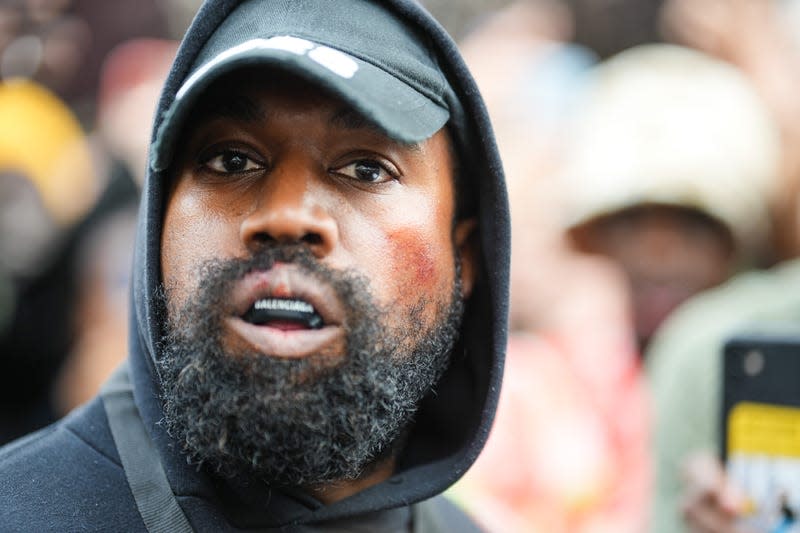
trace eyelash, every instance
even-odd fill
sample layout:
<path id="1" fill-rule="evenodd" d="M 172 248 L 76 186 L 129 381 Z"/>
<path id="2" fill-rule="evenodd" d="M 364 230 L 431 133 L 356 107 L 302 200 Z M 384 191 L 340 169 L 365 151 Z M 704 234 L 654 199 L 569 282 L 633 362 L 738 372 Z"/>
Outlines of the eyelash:
<path id="1" fill-rule="evenodd" d="M 330 172 L 348 179 L 355 180 L 359 183 L 368 184 L 375 184 L 375 185 L 397 180 L 400 178 L 399 172 L 391 165 L 375 158 L 367 157 L 363 157 L 351 161 L 343 165 L 329 169 Z M 357 176 L 352 176 L 343 172 L 346 168 L 353 167 L 354 173 L 357 173 L 359 165 L 370 167 L 380 173 L 386 173 L 386 179 L 381 180 L 380 178 L 374 180 L 366 179 L 362 179 Z"/>
<path id="2" fill-rule="evenodd" d="M 201 171 L 221 176 L 248 175 L 254 172 L 265 170 L 269 165 L 258 158 L 251 155 L 250 151 L 235 147 L 216 146 L 204 151 L 198 159 L 198 163 Z M 401 175 L 394 165 L 374 156 L 368 155 L 349 160 L 346 164 L 329 168 L 328 172 L 349 180 L 353 180 L 359 184 L 370 185 L 378 185 L 399 180 Z M 356 176 L 342 172 L 349 167 L 354 167 L 353 171 L 354 175 L 358 170 L 359 165 L 371 167 L 379 173 L 383 173 L 387 176 L 383 181 L 379 178 L 375 180 L 361 179 Z M 241 158 L 244 162 L 244 168 L 237 170 L 228 170 L 224 168 L 226 156 Z M 221 157 L 219 164 L 220 168 L 214 168 L 212 163 Z"/>
<path id="3" fill-rule="evenodd" d="M 207 151 L 204 155 L 199 158 L 199 163 L 202 168 L 213 173 L 223 175 L 248 174 L 255 171 L 263 170 L 267 165 L 251 155 L 243 149 L 219 147 Z M 224 168 L 226 163 L 225 156 L 240 158 L 244 161 L 245 168 L 238 170 L 228 170 Z M 212 163 L 220 157 L 220 166 L 223 168 L 213 168 Z"/>

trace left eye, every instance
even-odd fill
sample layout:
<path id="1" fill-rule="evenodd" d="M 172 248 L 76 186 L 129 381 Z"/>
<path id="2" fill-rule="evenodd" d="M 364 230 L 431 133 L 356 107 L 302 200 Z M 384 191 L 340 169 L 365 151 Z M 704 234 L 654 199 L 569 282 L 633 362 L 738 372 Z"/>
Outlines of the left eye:
<path id="1" fill-rule="evenodd" d="M 395 178 L 396 174 L 388 169 L 382 164 L 373 160 L 366 159 L 356 161 L 345 166 L 334 169 L 334 172 L 357 180 L 362 182 L 373 183 L 380 183 L 388 181 Z"/>
<path id="2" fill-rule="evenodd" d="M 222 173 L 240 173 L 258 169 L 262 167 L 245 154 L 241 152 L 232 150 L 227 150 L 207 160 L 205 164 L 214 171 Z"/>

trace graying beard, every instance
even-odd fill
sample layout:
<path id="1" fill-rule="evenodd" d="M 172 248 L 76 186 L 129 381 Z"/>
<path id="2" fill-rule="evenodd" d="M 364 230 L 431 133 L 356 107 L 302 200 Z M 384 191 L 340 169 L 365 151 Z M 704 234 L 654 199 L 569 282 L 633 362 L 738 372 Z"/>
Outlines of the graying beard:
<path id="1" fill-rule="evenodd" d="M 345 362 L 332 368 L 324 358 L 313 357 L 302 360 L 284 360 L 256 354 L 224 354 L 219 342 L 219 317 L 213 310 L 226 286 L 246 269 L 245 264 L 216 262 L 206 265 L 199 300 L 174 313 L 161 347 L 159 369 L 162 376 L 165 421 L 168 431 L 178 441 L 192 463 L 208 466 L 221 475 L 255 474 L 273 484 L 297 486 L 358 478 L 371 463 L 390 452 L 395 442 L 413 418 L 421 398 L 433 387 L 447 366 L 463 310 L 458 281 L 455 285 L 450 303 L 438 305 L 437 321 L 426 331 L 419 331 L 419 312 L 429 304 L 423 300 L 410 311 L 406 327 L 386 335 L 386 313 L 371 302 L 366 282 L 357 276 L 328 271 L 303 254 L 291 257 L 314 275 L 333 284 L 348 309 L 348 323 L 354 324 L 347 336 L 347 356 Z M 264 264 L 261 258 L 247 263 Z"/>

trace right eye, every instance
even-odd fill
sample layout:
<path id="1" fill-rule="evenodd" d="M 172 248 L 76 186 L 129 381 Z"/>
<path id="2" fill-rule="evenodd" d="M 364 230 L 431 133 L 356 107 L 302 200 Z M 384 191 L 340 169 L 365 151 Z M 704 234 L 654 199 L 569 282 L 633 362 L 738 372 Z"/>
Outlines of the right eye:
<path id="1" fill-rule="evenodd" d="M 235 150 L 224 150 L 216 155 L 212 156 L 203 163 L 212 170 L 219 173 L 227 173 L 231 174 L 247 172 L 263 168 L 263 166 L 255 161 L 243 152 Z"/>

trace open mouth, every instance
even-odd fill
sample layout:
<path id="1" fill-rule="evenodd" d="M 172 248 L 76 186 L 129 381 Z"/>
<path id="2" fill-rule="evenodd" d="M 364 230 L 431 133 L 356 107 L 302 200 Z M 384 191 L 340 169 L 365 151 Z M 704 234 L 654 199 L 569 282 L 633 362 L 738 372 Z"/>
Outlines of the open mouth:
<path id="1" fill-rule="evenodd" d="M 346 317 L 346 311 L 341 300 L 330 284 L 321 283 L 292 264 L 277 264 L 267 270 L 255 270 L 247 274 L 233 286 L 230 295 L 231 312 L 225 320 L 231 334 L 228 340 L 232 349 L 250 350 L 275 357 L 294 358 L 305 357 L 316 354 L 339 355 L 345 353 L 346 339 L 346 329 L 343 325 Z"/>
<path id="2" fill-rule="evenodd" d="M 324 321 L 313 305 L 303 300 L 287 298 L 262 298 L 255 301 L 241 318 L 248 323 L 255 325 L 277 327 L 283 329 L 321 329 L 324 325 Z"/>

